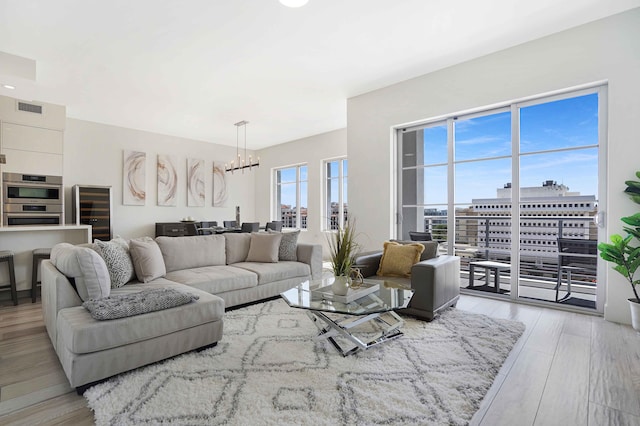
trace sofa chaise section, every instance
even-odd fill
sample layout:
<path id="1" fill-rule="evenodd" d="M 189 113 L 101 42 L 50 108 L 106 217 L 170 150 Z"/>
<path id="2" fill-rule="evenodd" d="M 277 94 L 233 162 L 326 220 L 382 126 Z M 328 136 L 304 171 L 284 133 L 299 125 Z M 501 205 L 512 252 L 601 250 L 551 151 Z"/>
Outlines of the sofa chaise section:
<path id="1" fill-rule="evenodd" d="M 42 264 L 43 283 L 42 287 L 43 313 L 47 330 L 71 386 L 81 389 L 87 385 L 114 375 L 202 347 L 213 345 L 222 338 L 223 327 L 224 301 L 218 297 L 194 288 L 190 288 L 162 279 L 149 283 L 129 284 L 121 288 L 113 289 L 112 295 L 141 291 L 146 288 L 172 288 L 191 293 L 199 297 L 196 301 L 185 305 L 140 315 L 105 321 L 96 321 L 82 305 L 82 301 L 69 281 L 48 259 Z"/>

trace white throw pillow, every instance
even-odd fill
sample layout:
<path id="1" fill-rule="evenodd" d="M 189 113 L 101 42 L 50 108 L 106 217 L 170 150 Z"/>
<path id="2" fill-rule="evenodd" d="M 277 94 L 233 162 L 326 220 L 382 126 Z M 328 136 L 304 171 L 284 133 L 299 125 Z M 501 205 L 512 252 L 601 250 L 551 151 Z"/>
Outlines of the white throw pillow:
<path id="1" fill-rule="evenodd" d="M 160 249 L 157 243 L 152 238 L 146 238 L 142 239 L 132 239 L 129 243 L 130 252 L 138 280 L 145 283 L 166 275 L 166 269 L 163 257 Z"/>
<path id="2" fill-rule="evenodd" d="M 58 270 L 66 276 L 74 280 L 76 289 L 80 297 L 83 301 L 93 299 L 101 299 L 110 295 L 111 284 L 108 270 L 104 261 L 96 251 L 86 247 L 77 247 L 67 243 L 56 244 L 52 249 L 51 256 L 51 261 Z"/>
<path id="3" fill-rule="evenodd" d="M 251 233 L 251 241 L 248 255 L 246 261 L 251 262 L 274 263 L 278 262 L 279 254 L 279 249 L 282 236 L 280 233 L 275 234 L 263 233 Z"/>

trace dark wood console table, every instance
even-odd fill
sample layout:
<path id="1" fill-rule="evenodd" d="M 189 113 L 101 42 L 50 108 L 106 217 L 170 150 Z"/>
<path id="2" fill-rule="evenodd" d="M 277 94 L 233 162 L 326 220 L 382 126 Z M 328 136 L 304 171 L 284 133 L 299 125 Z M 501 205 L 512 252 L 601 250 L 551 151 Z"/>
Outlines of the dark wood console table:
<path id="1" fill-rule="evenodd" d="M 162 236 L 176 237 L 179 236 L 192 236 L 197 235 L 197 230 L 196 222 L 170 222 L 166 223 L 155 223 L 155 237 Z"/>

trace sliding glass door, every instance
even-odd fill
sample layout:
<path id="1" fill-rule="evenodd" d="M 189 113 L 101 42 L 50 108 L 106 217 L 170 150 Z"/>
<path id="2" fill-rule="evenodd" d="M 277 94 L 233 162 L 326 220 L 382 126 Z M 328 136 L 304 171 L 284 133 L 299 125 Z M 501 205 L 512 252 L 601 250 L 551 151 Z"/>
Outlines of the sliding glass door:
<path id="1" fill-rule="evenodd" d="M 598 287 L 598 260 L 595 247 L 603 231 L 595 225 L 605 177 L 603 155 L 606 126 L 604 111 L 606 91 L 603 86 L 561 95 L 516 102 L 500 108 L 447 118 L 417 126 L 398 130 L 398 238 L 409 239 L 411 231 L 423 231 L 439 242 L 439 252 L 461 256 L 461 282 L 465 291 L 484 292 L 501 297 L 522 298 L 536 302 L 548 302 L 601 310 L 603 290 Z"/>
<path id="2" fill-rule="evenodd" d="M 597 252 L 598 229 L 594 221 L 599 206 L 599 136 L 598 91 L 582 93 L 518 104 L 520 133 L 519 156 L 519 196 L 520 200 L 519 219 L 520 230 L 519 297 L 534 300 L 541 300 L 592 308 L 596 307 L 598 257 Z"/>

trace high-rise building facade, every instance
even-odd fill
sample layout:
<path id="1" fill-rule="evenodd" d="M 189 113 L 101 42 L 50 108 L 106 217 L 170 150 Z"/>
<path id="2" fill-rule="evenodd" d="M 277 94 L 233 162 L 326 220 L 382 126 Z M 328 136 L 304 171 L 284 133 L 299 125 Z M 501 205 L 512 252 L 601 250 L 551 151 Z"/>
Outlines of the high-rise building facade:
<path id="1" fill-rule="evenodd" d="M 596 199 L 594 195 L 582 195 L 576 192 L 570 192 L 567 186 L 548 179 L 539 187 L 524 187 L 520 189 L 520 249 L 522 254 L 537 257 L 557 257 L 557 239 L 561 237 L 577 239 L 596 239 L 596 230 L 592 220 L 597 211 Z M 489 199 L 473 199 L 471 209 L 475 215 L 488 218 L 485 220 L 478 220 L 477 243 L 480 249 L 486 248 L 493 254 L 509 253 L 512 241 L 511 234 L 511 184 L 507 183 L 503 188 L 497 189 L 497 197 Z"/>

